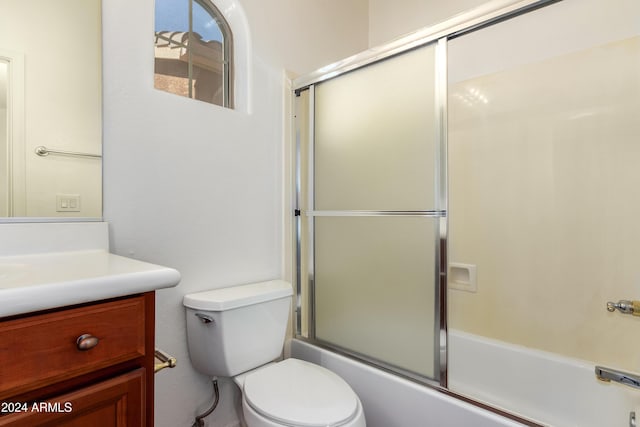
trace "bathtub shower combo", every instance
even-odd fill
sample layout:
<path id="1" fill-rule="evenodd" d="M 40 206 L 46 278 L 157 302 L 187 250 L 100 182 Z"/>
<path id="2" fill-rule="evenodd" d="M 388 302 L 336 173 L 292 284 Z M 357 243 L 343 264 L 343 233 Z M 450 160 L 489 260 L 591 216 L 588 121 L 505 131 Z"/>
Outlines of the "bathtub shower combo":
<path id="1" fill-rule="evenodd" d="M 467 13 L 295 79 L 295 206 L 297 298 L 296 336 L 291 349 L 293 356 L 326 365 L 348 380 L 362 400 L 369 426 L 543 425 L 592 427 L 635 425 L 634 413 L 640 410 L 640 382 L 633 372 L 640 372 L 640 320 L 632 316 L 633 302 L 607 308 L 607 302 L 640 299 L 640 226 L 640 142 L 640 3 L 636 0 L 583 0 L 539 1 L 494 1 Z"/>

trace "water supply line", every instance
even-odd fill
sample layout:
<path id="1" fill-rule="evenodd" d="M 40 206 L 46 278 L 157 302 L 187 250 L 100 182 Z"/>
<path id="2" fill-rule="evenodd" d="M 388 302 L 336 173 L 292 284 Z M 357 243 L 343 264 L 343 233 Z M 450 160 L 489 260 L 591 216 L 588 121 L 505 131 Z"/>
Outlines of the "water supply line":
<path id="1" fill-rule="evenodd" d="M 212 413 L 216 408 L 218 404 L 219 400 L 219 393 L 217 377 L 213 377 L 212 381 L 213 385 L 214 395 L 214 401 L 211 407 L 206 411 L 200 415 L 196 416 L 195 421 L 192 427 L 204 427 L 204 419 Z"/>

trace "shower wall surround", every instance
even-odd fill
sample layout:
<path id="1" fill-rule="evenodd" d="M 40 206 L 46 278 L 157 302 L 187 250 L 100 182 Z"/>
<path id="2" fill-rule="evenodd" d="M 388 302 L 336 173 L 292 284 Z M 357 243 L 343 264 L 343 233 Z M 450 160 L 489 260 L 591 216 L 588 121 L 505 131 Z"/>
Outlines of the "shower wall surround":
<path id="1" fill-rule="evenodd" d="M 601 426 L 605 418 L 612 425 L 626 425 L 631 411 L 640 412 L 640 398 L 634 390 L 620 390 L 620 385 L 597 382 L 593 367 L 601 365 L 632 373 L 640 371 L 640 344 L 634 339 L 638 326 L 636 318 L 606 311 L 607 302 L 640 297 L 637 271 L 640 204 L 639 180 L 640 90 L 640 3 L 633 0 L 618 0 L 610 2 L 567 0 L 452 40 L 449 46 L 449 261 L 477 265 L 477 292 L 449 291 L 449 326 L 470 339 L 450 339 L 450 389 L 554 426 Z M 499 376 L 485 376 L 475 370 L 482 368 L 521 367 L 502 375 L 519 381 L 501 381 Z M 530 387 L 535 378 L 543 379 L 557 393 L 553 399 L 547 390 Z M 573 402 L 560 411 L 553 403 L 557 401 Z M 597 401 L 597 413 L 590 413 Z"/>
<path id="2" fill-rule="evenodd" d="M 638 143 L 640 103 L 640 37 L 634 37 L 458 82 L 450 86 L 450 228 L 452 260 L 478 264 L 478 293 L 451 291 L 450 320 L 453 328 L 520 345 L 637 371 L 640 346 L 631 342 L 622 349 L 618 344 L 636 333 L 637 322 L 606 312 L 606 300 L 636 298 L 639 284 L 635 259 L 640 258 L 638 216 L 640 212 L 637 184 L 640 180 L 640 147 Z M 472 97 L 473 92 L 487 98 L 487 103 Z"/>

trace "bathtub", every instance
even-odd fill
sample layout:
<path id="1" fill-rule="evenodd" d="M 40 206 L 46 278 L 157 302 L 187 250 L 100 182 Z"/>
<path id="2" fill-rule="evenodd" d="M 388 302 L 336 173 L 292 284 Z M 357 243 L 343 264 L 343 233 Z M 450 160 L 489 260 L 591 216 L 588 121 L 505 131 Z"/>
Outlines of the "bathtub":
<path id="1" fill-rule="evenodd" d="M 290 350 L 291 356 L 319 364 L 335 372 L 347 381 L 358 395 L 364 407 L 367 427 L 464 427 L 468 426 L 479 427 L 521 427 L 522 424 L 515 422 L 416 383 L 298 340 L 292 340 Z"/>
<path id="2" fill-rule="evenodd" d="M 449 387 L 456 392 L 524 416 L 541 424 L 559 427 L 629 427 L 629 412 L 636 411 L 640 420 L 640 390 L 612 383 L 603 383 L 595 378 L 593 364 L 495 341 L 457 331 L 449 331 Z M 368 427 L 516 427 L 525 425 L 427 387 L 301 341 L 294 339 L 289 343 L 291 356 L 319 364 L 337 373 L 348 382 L 359 396 L 363 404 Z"/>
<path id="3" fill-rule="evenodd" d="M 513 412 L 526 415 L 543 424 L 559 427 L 630 427 L 629 416 L 632 411 L 637 413 L 640 426 L 640 390 L 615 383 L 608 383 L 597 380 L 594 371 L 595 363 L 522 347 L 454 330 L 449 330 L 449 385 L 452 390 Z"/>

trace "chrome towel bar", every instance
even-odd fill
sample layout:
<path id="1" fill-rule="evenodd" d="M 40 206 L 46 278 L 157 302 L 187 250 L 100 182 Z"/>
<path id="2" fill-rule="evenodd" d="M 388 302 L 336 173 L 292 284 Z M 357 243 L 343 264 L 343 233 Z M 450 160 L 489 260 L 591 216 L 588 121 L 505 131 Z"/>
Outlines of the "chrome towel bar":
<path id="1" fill-rule="evenodd" d="M 99 154 L 86 153 L 70 151 L 57 150 L 49 149 L 44 146 L 37 146 L 34 151 L 37 155 L 43 157 L 47 156 L 50 154 L 58 155 L 75 156 L 81 157 L 100 158 L 103 156 Z"/>

